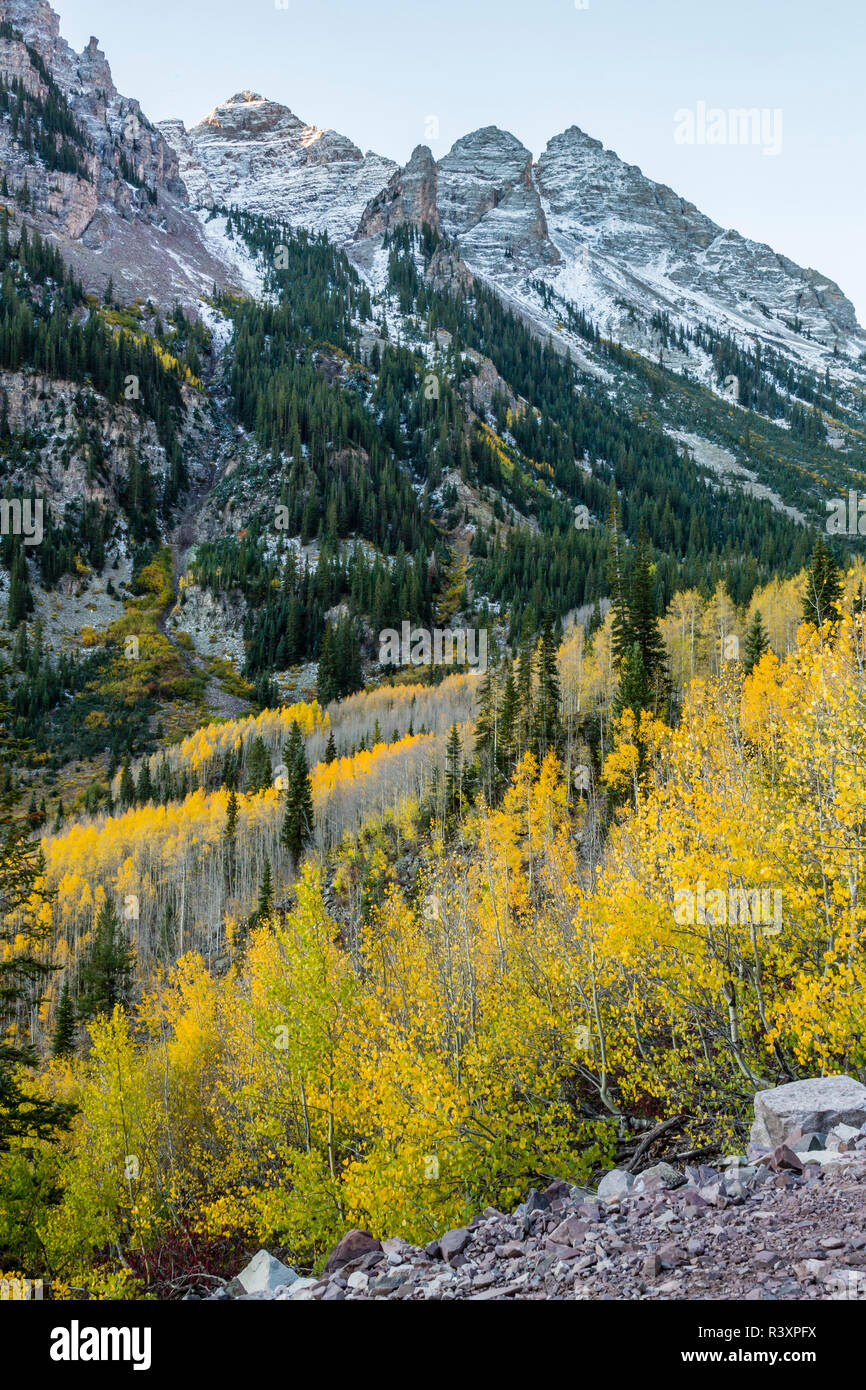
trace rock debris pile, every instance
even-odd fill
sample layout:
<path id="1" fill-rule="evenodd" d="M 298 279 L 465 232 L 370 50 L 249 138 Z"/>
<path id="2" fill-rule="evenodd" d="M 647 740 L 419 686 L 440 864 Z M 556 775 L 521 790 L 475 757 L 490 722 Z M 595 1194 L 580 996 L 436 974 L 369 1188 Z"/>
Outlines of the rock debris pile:
<path id="1" fill-rule="evenodd" d="M 618 1168 L 604 1175 L 596 1193 L 556 1180 L 543 1191 L 533 1190 L 512 1215 L 488 1208 L 463 1227 L 448 1231 L 422 1249 L 397 1237 L 381 1241 L 358 1229 L 348 1232 L 329 1256 L 320 1277 L 304 1278 L 263 1250 L 213 1298 L 278 1300 L 352 1300 L 630 1299 L 866 1300 L 866 1087 L 844 1076 L 791 1083 L 756 1095 L 755 1121 L 747 1154 L 681 1170 L 661 1161 L 637 1175 Z"/>

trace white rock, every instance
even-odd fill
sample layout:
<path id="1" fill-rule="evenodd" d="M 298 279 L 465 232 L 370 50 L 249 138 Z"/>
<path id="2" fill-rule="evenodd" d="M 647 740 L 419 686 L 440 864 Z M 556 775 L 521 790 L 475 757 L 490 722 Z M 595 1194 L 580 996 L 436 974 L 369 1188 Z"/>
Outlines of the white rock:
<path id="1" fill-rule="evenodd" d="M 314 1278 L 299 1278 L 287 1289 L 286 1298 L 290 1300 L 309 1298 L 307 1291 L 320 1282 Z"/>
<path id="2" fill-rule="evenodd" d="M 842 1123 L 834 1126 L 831 1132 L 836 1138 L 846 1141 L 858 1137 L 860 1132 L 859 1128 L 848 1124 Z"/>
<path id="3" fill-rule="evenodd" d="M 299 1278 L 297 1272 L 270 1255 L 267 1250 L 262 1248 L 236 1277 L 236 1282 L 246 1294 L 263 1293 L 274 1294 L 279 1287 L 294 1284 Z"/>
<path id="4" fill-rule="evenodd" d="M 833 1150 L 813 1150 L 799 1155 L 804 1167 L 812 1164 L 824 1167 L 844 1164 L 856 1156 L 852 1153 Z"/>

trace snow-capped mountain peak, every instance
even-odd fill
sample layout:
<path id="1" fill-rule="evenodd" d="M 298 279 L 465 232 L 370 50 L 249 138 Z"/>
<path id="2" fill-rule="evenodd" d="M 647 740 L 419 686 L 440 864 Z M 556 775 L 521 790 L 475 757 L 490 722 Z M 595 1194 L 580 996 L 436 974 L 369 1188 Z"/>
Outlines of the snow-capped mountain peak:
<path id="1" fill-rule="evenodd" d="M 349 139 L 334 131 L 306 124 L 287 107 L 247 89 L 219 104 L 188 132 L 180 121 L 162 121 L 160 129 L 177 152 L 181 174 L 192 200 L 199 206 L 232 205 L 281 218 L 314 231 L 323 231 L 336 240 L 347 240 L 353 233 L 366 206 L 396 169 L 395 163 L 372 153 L 365 154 Z"/>

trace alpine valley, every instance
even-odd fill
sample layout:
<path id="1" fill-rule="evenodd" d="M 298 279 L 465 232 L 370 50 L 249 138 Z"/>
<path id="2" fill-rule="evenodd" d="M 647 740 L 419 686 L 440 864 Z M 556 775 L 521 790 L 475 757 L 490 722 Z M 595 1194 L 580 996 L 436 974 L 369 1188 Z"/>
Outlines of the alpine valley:
<path id="1" fill-rule="evenodd" d="M 416 1249 L 496 1206 L 497 1238 L 530 1234 L 499 1215 L 542 1187 L 559 1233 L 603 1174 L 740 1151 L 755 1093 L 834 1074 L 863 1083 L 866 794 L 863 784 L 866 333 L 834 280 L 716 223 L 573 125 L 537 155 L 495 125 L 464 135 L 441 160 L 420 145 L 404 167 L 245 89 L 193 125 L 151 119 L 117 88 L 96 39 L 74 53 L 48 0 L 0 0 L 0 708 L 0 1276 L 50 1279 L 54 1297 L 188 1296 L 237 1273 L 260 1246 L 317 1275 L 341 1237 L 352 1259 Z M 849 1153 L 866 1144 L 844 1108 L 749 1154 L 788 1174 L 776 1150 L 814 1134 Z M 570 1259 L 543 1244 L 524 1281 L 546 1298 L 573 1275 Z M 774 1297 L 800 1297 L 798 1277 L 780 1270 Z M 700 884 L 698 922 L 673 911 Z"/>

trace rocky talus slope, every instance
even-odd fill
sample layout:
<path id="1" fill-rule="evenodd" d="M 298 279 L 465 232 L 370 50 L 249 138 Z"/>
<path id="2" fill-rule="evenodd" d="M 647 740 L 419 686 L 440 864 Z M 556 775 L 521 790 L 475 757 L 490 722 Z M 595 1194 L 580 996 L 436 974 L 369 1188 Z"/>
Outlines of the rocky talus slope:
<path id="1" fill-rule="evenodd" d="M 795 1083 L 756 1095 L 752 1140 L 746 1155 L 681 1170 L 661 1161 L 636 1176 L 621 1169 L 606 1174 L 595 1193 L 556 1180 L 542 1192 L 534 1190 L 510 1216 L 489 1207 L 464 1227 L 450 1231 L 421 1249 L 395 1237 L 381 1242 L 358 1230 L 350 1231 L 332 1252 L 320 1278 L 304 1278 L 263 1250 L 213 1297 L 225 1299 L 356 1300 L 626 1299 L 631 1300 L 866 1300 L 866 1088 L 850 1078 L 836 1077 Z"/>

